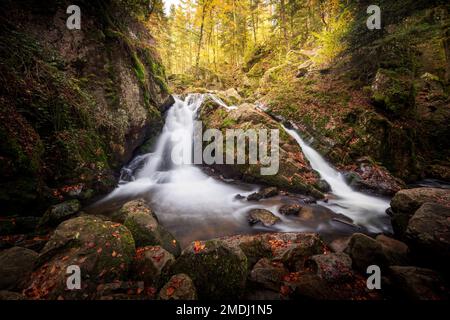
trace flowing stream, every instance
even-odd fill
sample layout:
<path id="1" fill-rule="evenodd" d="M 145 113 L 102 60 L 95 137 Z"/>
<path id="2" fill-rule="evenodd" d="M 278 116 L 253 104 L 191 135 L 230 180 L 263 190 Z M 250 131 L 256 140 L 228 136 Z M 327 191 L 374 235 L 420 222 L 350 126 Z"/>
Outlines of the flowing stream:
<path id="1" fill-rule="evenodd" d="M 311 221 L 301 221 L 297 219 L 280 215 L 277 210 L 284 204 L 298 203 L 299 199 L 294 196 L 281 196 L 256 202 L 251 202 L 235 197 L 239 194 L 245 196 L 259 190 L 260 186 L 247 184 L 237 181 L 224 181 L 206 174 L 200 166 L 192 165 L 193 135 L 193 125 L 205 96 L 201 94 L 190 94 L 183 100 L 177 97 L 174 105 L 167 111 L 165 126 L 152 152 L 135 157 L 131 163 L 123 169 L 119 186 L 109 195 L 93 206 L 98 210 L 109 211 L 117 210 L 125 201 L 144 197 L 150 204 L 164 226 L 168 229 L 184 244 L 197 240 L 213 238 L 228 235 L 266 231 L 314 231 L 332 234 L 343 234 L 355 232 L 355 228 L 345 224 L 336 222 L 337 212 L 352 219 L 360 228 L 356 231 L 374 232 L 389 231 L 389 220 L 383 211 L 390 205 L 387 201 L 353 191 L 344 181 L 339 172 L 327 164 L 319 154 L 305 143 L 295 131 L 286 129 L 298 142 L 312 165 L 331 186 L 335 198 L 328 203 L 319 202 L 320 205 L 312 205 L 308 207 L 313 217 Z M 270 229 L 262 227 L 252 227 L 248 224 L 246 214 L 252 208 L 265 208 L 280 217 L 282 221 Z M 218 98 L 214 96 L 220 105 L 227 109 L 237 108 L 229 107 Z"/>

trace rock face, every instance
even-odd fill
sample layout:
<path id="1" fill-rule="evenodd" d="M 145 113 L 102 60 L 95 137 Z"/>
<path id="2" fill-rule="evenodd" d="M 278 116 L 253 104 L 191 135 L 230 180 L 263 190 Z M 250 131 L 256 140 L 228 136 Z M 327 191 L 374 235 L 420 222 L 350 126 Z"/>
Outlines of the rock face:
<path id="1" fill-rule="evenodd" d="M 159 133 L 163 123 L 161 112 L 166 107 L 169 96 L 164 68 L 158 55 L 154 49 L 155 41 L 144 24 L 135 17 L 149 10 L 142 4 L 124 5 L 123 1 L 115 0 L 89 5 L 89 10 L 83 10 L 82 29 L 74 32 L 66 27 L 68 1 L 48 0 L 45 9 L 40 8 L 38 3 L 8 2 L 3 8 L 5 29 L 0 40 L 1 74 L 5 76 L 0 84 L 3 89 L 0 110 L 0 127 L 2 156 L 0 160 L 0 206 L 12 214 L 24 215 L 32 211 L 44 212 L 49 205 L 66 200 L 101 194 L 113 189 L 116 181 L 113 172 L 131 159 L 134 150 L 146 140 Z M 45 72 L 30 74 L 28 83 L 22 82 L 24 75 L 17 67 L 20 63 L 27 71 L 39 64 Z"/>
<path id="2" fill-rule="evenodd" d="M 393 198 L 391 201 L 392 217 L 392 223 L 395 233 L 399 236 L 404 236 L 409 220 L 418 209 L 426 202 L 433 202 L 448 206 L 450 205 L 450 190 L 434 188 L 417 188 L 413 189 L 407 189 L 399 191 Z"/>
<path id="3" fill-rule="evenodd" d="M 172 276 L 170 280 L 166 283 L 160 291 L 159 296 L 160 300 L 197 300 L 197 295 L 195 287 L 193 281 L 185 274 L 179 274 Z"/>
<path id="4" fill-rule="evenodd" d="M 311 167 L 295 140 L 285 132 L 281 126 L 269 116 L 250 104 L 242 104 L 236 109 L 228 111 L 213 101 L 207 99 L 204 103 L 200 112 L 200 117 L 206 129 L 211 128 L 220 128 L 225 132 L 226 129 L 240 129 L 251 128 L 256 130 L 261 129 L 278 129 L 280 134 L 279 163 L 279 171 L 274 175 L 265 175 L 261 174 L 262 163 L 254 164 L 248 164 L 229 166 L 231 165 L 214 165 L 214 168 L 227 177 L 244 179 L 249 182 L 256 182 L 280 188 L 302 193 L 309 194 L 317 198 L 323 198 L 323 194 L 318 188 L 319 180 L 319 175 Z M 226 148 L 224 148 L 224 158 L 225 156 Z"/>
<path id="5" fill-rule="evenodd" d="M 155 214 L 153 212 L 143 200 L 137 200 L 125 204 L 120 211 L 125 218 L 124 225 L 131 231 L 137 247 L 154 246 L 161 246 L 176 257 L 180 254 L 181 250 L 179 244 L 172 234 L 159 224 Z"/>
<path id="6" fill-rule="evenodd" d="M 449 299 L 449 291 L 445 288 L 444 281 L 441 276 L 434 271 L 429 269 L 407 266 L 392 266 L 390 269 L 390 276 L 397 289 L 401 292 L 399 296 L 406 298 L 417 300 L 434 300 Z"/>
<path id="7" fill-rule="evenodd" d="M 225 242 L 218 240 L 211 240 L 203 242 L 194 242 L 185 248 L 173 267 L 173 273 L 186 273 L 193 281 L 200 299 L 212 300 L 223 299 L 236 299 L 241 295 L 245 286 L 247 274 L 247 259 L 243 252 L 238 248 L 229 247 Z"/>
<path id="8" fill-rule="evenodd" d="M 87 216 L 83 216 L 66 221 L 59 225 L 39 256 L 36 268 L 31 277 L 32 282 L 25 292 L 28 297 L 35 299 L 55 299 L 59 298 L 70 299 L 76 298 L 81 299 L 89 298 L 95 291 L 96 287 L 99 283 L 106 283 L 121 279 L 126 275 L 135 252 L 135 245 L 130 231 L 122 225 Z M 79 266 L 81 273 L 81 290 L 67 290 L 67 268 L 74 265 Z"/>
<path id="9" fill-rule="evenodd" d="M 0 253 L 0 290 L 16 290 L 21 291 L 27 284 L 38 257 L 37 253 L 31 250 L 19 247 L 14 247 L 1 252 Z"/>
<path id="10" fill-rule="evenodd" d="M 166 281 L 171 267 L 175 260 L 172 254 L 171 254 L 159 246 L 149 246 L 136 249 L 136 255 L 131 267 L 135 280 L 143 281 L 145 285 L 158 288 Z"/>
<path id="11" fill-rule="evenodd" d="M 433 264 L 440 268 L 448 268 L 450 259 L 450 207 L 444 206 L 434 203 L 424 203 L 415 213 L 409 221 L 406 231 L 406 240 L 410 245 L 413 250 L 413 254 L 428 264 Z"/>
<path id="12" fill-rule="evenodd" d="M 253 209 L 249 212 L 248 216 L 248 220 L 251 225 L 257 224 L 260 223 L 266 227 L 270 227 L 277 223 L 281 219 L 277 217 L 273 214 L 273 213 L 267 210 L 263 209 Z"/>

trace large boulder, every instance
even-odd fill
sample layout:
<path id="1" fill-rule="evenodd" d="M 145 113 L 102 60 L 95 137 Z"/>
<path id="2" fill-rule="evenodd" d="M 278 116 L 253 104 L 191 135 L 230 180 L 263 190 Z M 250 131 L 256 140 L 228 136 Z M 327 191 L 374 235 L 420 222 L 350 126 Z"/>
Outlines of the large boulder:
<path id="1" fill-rule="evenodd" d="M 371 265 L 385 266 L 387 262 L 383 250 L 382 245 L 374 239 L 364 234 L 356 233 L 350 238 L 348 246 L 344 252 L 352 258 L 352 267 L 364 273 L 366 272 L 367 268 Z"/>
<path id="2" fill-rule="evenodd" d="M 21 290 L 27 285 L 34 267 L 34 265 L 38 257 L 38 253 L 28 249 L 20 247 L 14 247 L 0 252 L 0 290 Z"/>
<path id="3" fill-rule="evenodd" d="M 247 259 L 243 252 L 238 248 L 229 246 L 224 242 L 220 240 L 211 240 L 207 241 L 196 241 L 192 243 L 184 249 L 181 255 L 176 261 L 172 269 L 174 273 L 186 273 L 193 281 L 200 299 L 218 300 L 219 299 L 235 299 L 241 296 L 244 290 L 247 274 Z"/>
<path id="4" fill-rule="evenodd" d="M 147 246 L 149 247 L 138 248 L 136 251 L 136 255 L 131 268 L 133 276 L 136 280 L 144 281 L 145 285 L 158 288 L 167 280 L 170 268 L 175 261 L 174 256 L 159 246 Z"/>
<path id="5" fill-rule="evenodd" d="M 193 282 L 190 277 L 185 274 L 178 274 L 171 277 L 169 281 L 164 285 L 159 294 L 159 298 L 162 300 L 197 300 L 197 295 L 195 287 Z"/>
<path id="6" fill-rule="evenodd" d="M 243 251 L 247 258 L 248 270 L 251 270 L 258 261 L 263 258 L 272 258 L 272 251 L 269 244 L 262 235 L 239 235 L 235 236 L 227 237 L 220 239 L 228 245 L 232 247 L 237 248 Z"/>
<path id="7" fill-rule="evenodd" d="M 237 165 L 217 164 L 213 165 L 214 169 L 218 170 L 223 176 L 231 178 L 242 179 L 249 182 L 259 183 L 287 190 L 311 195 L 317 198 L 324 198 L 323 194 L 318 188 L 320 178 L 318 173 L 312 169 L 309 163 L 297 142 L 283 129 L 281 125 L 264 112 L 258 109 L 255 105 L 249 104 L 243 104 L 232 110 L 228 110 L 219 104 L 207 99 L 204 103 L 200 111 L 199 118 L 203 122 L 205 129 L 214 128 L 220 128 L 225 135 L 227 129 L 241 129 L 245 132 L 249 127 L 255 130 L 264 129 L 269 131 L 273 129 L 279 130 L 279 161 L 278 170 L 273 174 L 262 174 L 261 168 L 269 166 L 263 166 L 261 162 L 254 164 L 249 164 L 248 154 L 246 157 L 246 163 Z M 223 148 L 223 157 L 226 159 L 227 148 Z"/>
<path id="8" fill-rule="evenodd" d="M 434 264 L 443 268 L 448 268 L 450 259 L 450 207 L 434 203 L 424 203 L 415 213 L 409 221 L 406 233 L 406 240 L 410 245 L 412 253 L 417 257 L 430 264 Z"/>
<path id="9" fill-rule="evenodd" d="M 133 238 L 129 230 L 125 227 L 119 224 L 88 216 L 83 216 L 68 220 L 59 225 L 47 243 L 39 256 L 36 268 L 31 277 L 32 282 L 25 292 L 28 297 L 35 299 L 85 299 L 91 297 L 99 283 L 106 283 L 119 280 L 126 276 L 135 253 L 135 246 Z M 66 282 L 70 274 L 68 274 L 69 266 L 79 266 L 81 274 L 81 290 L 68 290 Z"/>
<path id="10" fill-rule="evenodd" d="M 152 246 L 161 246 L 176 257 L 180 255 L 181 249 L 178 242 L 169 231 L 159 224 L 157 217 L 147 204 L 142 200 L 137 200 L 125 204 L 122 208 L 121 211 L 126 218 L 124 220 L 124 225 L 131 231 L 137 247 Z"/>
<path id="11" fill-rule="evenodd" d="M 394 290 L 396 290 L 400 298 L 405 298 L 417 300 L 434 300 L 449 299 L 449 291 L 445 288 L 444 281 L 440 275 L 434 271 L 429 269 L 421 268 L 410 266 L 393 266 L 389 268 L 390 272 L 390 277 Z"/>
<path id="12" fill-rule="evenodd" d="M 407 189 L 399 191 L 393 198 L 391 201 L 391 207 L 392 223 L 395 233 L 400 237 L 404 236 L 409 220 L 415 212 L 418 209 L 426 202 L 433 202 L 449 206 L 450 204 L 450 190 L 446 189 L 430 188 L 416 188 L 412 189 Z"/>

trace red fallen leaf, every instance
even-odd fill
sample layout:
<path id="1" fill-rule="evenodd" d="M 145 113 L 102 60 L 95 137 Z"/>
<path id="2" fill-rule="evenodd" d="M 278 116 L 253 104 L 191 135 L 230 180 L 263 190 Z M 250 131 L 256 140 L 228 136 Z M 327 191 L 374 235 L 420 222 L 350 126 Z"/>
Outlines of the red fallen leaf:
<path id="1" fill-rule="evenodd" d="M 136 293 L 138 295 L 140 295 L 143 291 L 145 289 L 141 288 L 137 288 Z"/>
<path id="2" fill-rule="evenodd" d="M 121 224 L 120 223 L 116 223 L 116 224 L 111 225 L 111 228 L 116 228 L 121 226 Z"/>
<path id="3" fill-rule="evenodd" d="M 69 256 L 64 256 L 61 260 L 61 261 L 65 261 L 69 259 Z"/>
<path id="4" fill-rule="evenodd" d="M 206 245 L 201 243 L 200 241 L 195 241 L 194 244 L 194 252 L 197 253 L 205 249 Z"/>
<path id="5" fill-rule="evenodd" d="M 174 288 L 170 286 L 170 287 L 167 288 L 166 293 L 168 297 L 169 295 L 169 297 L 173 295 L 175 291 L 175 288 Z"/>
<path id="6" fill-rule="evenodd" d="M 97 254 L 100 254 L 101 253 L 103 249 L 100 247 L 97 249 Z"/>
<path id="7" fill-rule="evenodd" d="M 111 246 L 110 242 L 106 242 L 105 245 L 105 247 L 109 248 Z"/>
<path id="8" fill-rule="evenodd" d="M 151 258 L 157 262 L 160 262 L 163 257 L 164 257 L 164 253 L 160 253 L 162 254 L 154 256 Z"/>
<path id="9" fill-rule="evenodd" d="M 87 246 L 90 248 L 94 248 L 95 247 L 95 243 L 93 242 L 89 242 Z"/>
<path id="10" fill-rule="evenodd" d="M 116 257 L 117 256 L 117 252 L 115 251 L 112 252 L 112 257 Z"/>
<path id="11" fill-rule="evenodd" d="M 146 287 L 146 291 L 147 295 L 152 296 L 154 296 L 156 293 L 156 289 L 152 287 L 148 287 L 147 289 Z"/>

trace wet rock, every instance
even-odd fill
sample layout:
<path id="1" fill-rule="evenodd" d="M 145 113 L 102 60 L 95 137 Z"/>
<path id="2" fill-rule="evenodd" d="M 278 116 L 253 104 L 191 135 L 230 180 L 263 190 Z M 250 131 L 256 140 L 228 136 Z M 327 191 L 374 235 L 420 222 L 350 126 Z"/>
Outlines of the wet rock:
<path id="1" fill-rule="evenodd" d="M 131 268 L 133 276 L 136 280 L 143 281 L 146 286 L 159 287 L 167 280 L 170 268 L 175 261 L 174 256 L 159 246 L 148 246 L 136 249 L 136 255 Z"/>
<path id="2" fill-rule="evenodd" d="M 283 278 L 289 272 L 284 266 L 281 262 L 277 262 L 271 261 L 267 258 L 263 258 L 256 263 L 252 270 L 250 274 L 250 281 L 255 285 L 267 289 L 273 290 L 278 292 L 282 284 Z"/>
<path id="3" fill-rule="evenodd" d="M 298 204 L 292 204 L 288 205 L 283 205 L 279 210 L 280 214 L 286 215 L 287 216 L 294 215 L 298 215 L 300 211 L 302 208 L 302 206 Z"/>
<path id="4" fill-rule="evenodd" d="M 122 209 L 122 211 L 126 211 L 127 215 L 124 224 L 131 232 L 135 241 L 137 247 L 152 246 L 161 246 L 176 257 L 180 255 L 181 250 L 178 242 L 171 233 L 161 226 L 152 210 L 142 201 L 127 203 Z"/>
<path id="5" fill-rule="evenodd" d="M 439 274 L 432 270 L 410 266 L 393 266 L 389 268 L 390 272 L 390 278 L 393 286 L 398 292 L 400 298 L 405 298 L 417 300 L 435 300 L 448 299 L 449 297 L 447 288 L 445 288 L 444 281 Z"/>
<path id="6" fill-rule="evenodd" d="M 0 301 L 5 300 L 26 300 L 26 297 L 21 294 L 16 292 L 6 291 L 2 290 L 1 292 L 0 290 Z"/>
<path id="7" fill-rule="evenodd" d="M 373 265 L 377 265 L 381 267 L 386 264 L 386 259 L 384 255 L 382 245 L 374 239 L 370 237 L 360 233 L 356 233 L 350 238 L 348 246 L 344 252 L 352 258 L 352 264 L 353 268 L 365 273 L 368 266 Z"/>
<path id="8" fill-rule="evenodd" d="M 352 261 L 350 257 L 346 254 L 342 253 L 327 253 L 313 256 L 305 262 L 305 267 L 309 269 L 321 278 L 328 281 L 333 282 L 343 281 L 347 280 L 353 276 L 352 267 Z"/>
<path id="9" fill-rule="evenodd" d="M 263 198 L 270 198 L 278 195 L 279 193 L 279 192 L 278 188 L 274 187 L 263 188 L 259 193 L 262 195 Z"/>
<path id="10" fill-rule="evenodd" d="M 409 221 L 406 233 L 406 240 L 410 246 L 412 252 L 415 256 L 428 263 L 433 264 L 439 267 L 449 266 L 450 256 L 450 207 L 443 206 L 435 203 L 424 203 L 415 213 Z"/>
<path id="11" fill-rule="evenodd" d="M 199 299 L 207 299 L 211 300 L 226 299 L 235 299 L 240 297 L 244 291 L 247 274 L 247 259 L 243 252 L 238 248 L 229 246 L 224 242 L 220 240 L 211 240 L 207 241 L 198 241 L 191 243 L 188 247 L 184 249 L 181 255 L 176 261 L 172 270 L 175 273 L 185 273 L 192 279 L 196 288 Z"/>
<path id="12" fill-rule="evenodd" d="M 114 218 L 114 220 L 112 221 L 118 222 L 123 224 L 127 218 L 131 215 L 135 213 L 140 213 L 149 215 L 155 219 L 158 223 L 158 219 L 156 215 L 144 199 L 138 199 L 125 203 L 121 208 L 121 209 L 114 213 L 113 214 L 112 218 Z"/>
<path id="13" fill-rule="evenodd" d="M 257 192 L 250 194 L 247 198 L 248 201 L 258 201 L 262 199 L 263 198 L 262 194 L 258 193 L 260 192 Z"/>
<path id="14" fill-rule="evenodd" d="M 279 221 L 281 220 L 271 212 L 267 210 L 263 209 L 251 209 L 248 215 L 248 220 L 251 225 L 253 225 L 259 223 L 267 227 L 271 227 L 272 226 Z"/>
<path id="15" fill-rule="evenodd" d="M 399 191 L 393 198 L 391 201 L 392 224 L 394 231 L 399 237 L 403 237 L 407 227 L 409 220 L 418 209 L 426 202 L 431 202 L 438 203 L 445 206 L 450 206 L 450 190 L 446 189 L 432 188 L 416 188 L 412 189 L 407 189 Z"/>
<path id="16" fill-rule="evenodd" d="M 376 237 L 376 241 L 381 244 L 383 253 L 389 265 L 404 265 L 408 263 L 408 256 L 409 250 L 408 246 L 404 243 L 395 239 L 388 237 L 384 235 L 379 235 Z"/>
<path id="17" fill-rule="evenodd" d="M 72 217 L 79 211 L 81 207 L 81 203 L 77 200 L 71 200 L 55 205 L 51 206 L 44 214 L 39 224 L 41 226 L 56 226 L 60 223 Z"/>
<path id="18" fill-rule="evenodd" d="M 242 194 L 237 194 L 234 198 L 234 199 L 239 200 L 245 199 L 247 197 L 240 195 Z"/>
<path id="19" fill-rule="evenodd" d="M 39 256 L 36 268 L 31 277 L 32 281 L 30 286 L 24 291 L 27 296 L 34 299 L 85 299 L 90 297 L 96 292 L 96 288 L 99 283 L 107 283 L 119 280 L 126 276 L 135 253 L 135 246 L 133 238 L 129 230 L 122 225 L 92 217 L 84 216 L 68 220 L 59 225 Z M 67 290 L 66 284 L 68 267 L 74 265 L 79 266 L 81 273 L 81 290 Z"/>
<path id="20" fill-rule="evenodd" d="M 159 294 L 159 298 L 162 300 L 197 300 L 197 295 L 195 287 L 193 282 L 189 276 L 185 274 L 178 274 L 171 277 L 169 281 L 164 285 Z"/>
<path id="21" fill-rule="evenodd" d="M 0 252 L 0 290 L 21 290 L 27 285 L 34 266 L 38 257 L 37 253 L 29 249 L 18 247 L 14 247 Z"/>

